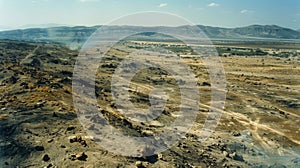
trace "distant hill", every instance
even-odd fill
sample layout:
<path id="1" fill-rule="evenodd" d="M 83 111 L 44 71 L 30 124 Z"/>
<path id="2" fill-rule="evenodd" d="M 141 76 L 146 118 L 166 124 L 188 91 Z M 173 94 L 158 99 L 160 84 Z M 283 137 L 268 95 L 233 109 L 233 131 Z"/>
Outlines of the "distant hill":
<path id="1" fill-rule="evenodd" d="M 209 37 L 224 38 L 265 38 L 286 39 L 300 39 L 300 32 L 292 29 L 286 28 L 281 27 L 276 25 L 252 25 L 250 26 L 238 28 L 222 28 L 206 26 L 199 26 Z"/>
<path id="2" fill-rule="evenodd" d="M 264 26 L 258 25 L 252 25 L 247 27 L 237 28 L 233 29 L 233 32 L 245 36 L 254 37 L 271 38 L 275 38 L 294 39 L 298 39 L 300 38 L 300 34 L 298 31 L 286 28 L 281 27 L 274 25 L 268 25 Z"/>
<path id="3" fill-rule="evenodd" d="M 36 41 L 42 41 L 60 43 L 64 44 L 73 49 L 76 49 L 80 47 L 94 31 L 96 31 L 100 26 L 87 27 L 83 26 L 68 27 L 66 26 L 59 26 L 61 27 L 41 28 L 34 28 L 24 29 L 5 31 L 0 31 L 0 39 L 11 39 L 15 40 Z M 206 26 L 200 25 L 198 26 L 209 38 L 239 39 L 248 38 L 263 38 L 286 39 L 300 39 L 300 33 L 299 31 L 274 25 L 253 25 L 245 27 L 237 28 L 225 28 Z M 178 27 L 152 27 L 151 30 L 156 31 L 162 29 L 181 31 L 184 32 L 188 26 L 180 26 Z M 125 31 L 143 30 L 145 27 L 133 26 L 112 26 L 112 28 L 122 29 Z M 145 34 L 140 35 L 144 38 L 159 38 L 159 36 L 154 34 L 145 33 Z M 161 40 L 167 37 L 160 36 Z"/>
<path id="4" fill-rule="evenodd" d="M 99 28 L 99 26 L 91 27 L 80 26 L 72 27 L 67 27 L 61 26 L 63 27 L 43 28 L 34 28 L 5 31 L 0 32 L 0 39 L 22 40 L 27 41 L 48 42 L 59 43 L 64 44 L 73 49 L 79 48 L 87 39 L 93 32 Z"/>
<path id="5" fill-rule="evenodd" d="M 23 25 L 17 28 L 18 29 L 22 29 L 37 28 L 44 28 L 59 27 L 67 26 L 71 27 L 70 25 L 62 24 L 52 23 L 49 23 L 45 24 L 29 24 Z"/>

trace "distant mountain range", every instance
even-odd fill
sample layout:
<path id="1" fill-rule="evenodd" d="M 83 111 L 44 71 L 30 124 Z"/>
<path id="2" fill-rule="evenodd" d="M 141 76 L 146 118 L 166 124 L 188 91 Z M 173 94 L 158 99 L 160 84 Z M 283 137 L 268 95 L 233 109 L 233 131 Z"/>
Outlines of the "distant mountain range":
<path id="1" fill-rule="evenodd" d="M 16 27 L 12 27 L 1 25 L 0 26 L 0 31 L 6 31 L 13 30 L 22 29 L 37 28 L 47 28 L 56 27 L 67 26 L 72 27 L 71 25 L 63 24 L 52 23 L 49 23 L 45 24 L 28 24 Z"/>
<path id="2" fill-rule="evenodd" d="M 0 31 L 0 39 L 24 40 L 27 41 L 45 41 L 50 42 L 61 43 L 66 45 L 73 49 L 79 48 L 88 38 L 91 34 L 97 30 L 101 26 L 95 26 L 91 27 L 81 26 L 70 27 L 64 26 L 58 26 L 60 27 L 40 28 L 35 28 L 23 29 L 4 31 Z M 282 39 L 300 39 L 300 31 L 282 27 L 275 25 L 253 25 L 245 27 L 235 28 L 227 28 L 215 27 L 199 25 L 198 27 L 210 38 L 227 39 L 259 39 L 263 38 Z M 182 31 L 186 30 L 187 26 L 181 26 L 177 27 L 152 27 L 151 30 L 155 31 L 161 29 L 173 30 L 178 31 Z M 132 31 L 137 29 L 141 30 L 145 27 L 135 26 L 118 26 L 117 28 L 126 31 Z M 149 36 L 154 34 L 144 34 L 145 37 Z M 116 29 L 116 25 L 111 27 Z"/>
<path id="3" fill-rule="evenodd" d="M 275 25 L 252 25 L 250 26 L 238 28 L 223 28 L 215 27 L 203 26 L 199 26 L 209 37 L 216 38 L 265 38 L 286 39 L 300 39 L 300 32 L 292 29 L 282 27 Z"/>

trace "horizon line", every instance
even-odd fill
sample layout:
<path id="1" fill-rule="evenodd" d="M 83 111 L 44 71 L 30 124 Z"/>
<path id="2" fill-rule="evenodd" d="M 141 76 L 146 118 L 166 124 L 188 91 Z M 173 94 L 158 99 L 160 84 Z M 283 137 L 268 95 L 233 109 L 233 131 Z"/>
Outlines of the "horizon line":
<path id="1" fill-rule="evenodd" d="M 0 31 L 4 31 L 21 30 L 30 29 L 41 28 L 39 29 L 48 28 L 67 27 L 71 27 L 69 28 L 76 27 L 87 27 L 106 26 L 121 26 L 144 27 L 172 27 L 177 28 L 175 27 L 190 26 L 201 26 L 219 28 L 231 29 L 238 28 L 242 28 L 252 26 L 277 26 L 283 28 L 287 28 L 296 31 L 300 30 L 300 29 L 282 26 L 277 24 L 252 24 L 241 26 L 231 27 L 223 26 L 207 25 L 201 24 L 187 25 L 189 24 L 181 25 L 176 25 L 172 26 L 168 25 L 152 25 L 154 26 L 148 25 L 124 25 L 112 25 L 98 24 L 94 25 L 80 24 L 73 24 L 75 25 L 69 24 L 64 24 L 50 23 L 47 23 L 43 24 L 32 24 L 24 25 L 16 27 L 12 27 L 0 25 Z M 53 26 L 50 25 L 52 24 Z"/>

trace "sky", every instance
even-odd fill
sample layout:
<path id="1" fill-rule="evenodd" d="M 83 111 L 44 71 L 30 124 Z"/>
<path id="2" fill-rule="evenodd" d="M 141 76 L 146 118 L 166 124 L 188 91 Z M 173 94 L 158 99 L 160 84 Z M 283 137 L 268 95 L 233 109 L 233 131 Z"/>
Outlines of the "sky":
<path id="1" fill-rule="evenodd" d="M 37 25 L 53 23 L 67 25 L 82 25 L 89 26 L 106 24 L 112 20 L 129 14 L 146 11 L 158 11 L 171 13 L 182 17 L 196 24 L 211 26 L 226 27 L 240 27 L 254 24 L 271 25 L 277 25 L 294 29 L 300 29 L 300 0 L 0 0 L 0 27 L 16 28 L 28 25 Z"/>

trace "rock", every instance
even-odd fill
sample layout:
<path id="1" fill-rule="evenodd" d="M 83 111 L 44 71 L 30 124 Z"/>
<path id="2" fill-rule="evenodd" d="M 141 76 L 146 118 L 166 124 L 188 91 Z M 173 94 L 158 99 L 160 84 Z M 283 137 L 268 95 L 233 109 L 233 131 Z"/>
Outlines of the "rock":
<path id="1" fill-rule="evenodd" d="M 297 159 L 293 159 L 292 161 L 295 165 L 296 164 L 300 163 L 300 158 L 295 158 Z"/>
<path id="2" fill-rule="evenodd" d="M 158 156 L 158 160 L 162 160 L 163 159 L 163 155 L 159 153 L 157 156 Z"/>
<path id="3" fill-rule="evenodd" d="M 67 129 L 67 131 L 70 131 L 75 129 L 77 127 L 73 126 L 68 126 Z"/>
<path id="4" fill-rule="evenodd" d="M 85 147 L 87 146 L 87 144 L 85 140 L 83 140 L 81 136 L 71 136 L 70 138 L 69 136 L 70 143 L 78 142 Z"/>
<path id="5" fill-rule="evenodd" d="M 82 140 L 81 136 L 71 136 L 70 138 L 69 136 L 70 143 L 79 142 Z"/>
<path id="6" fill-rule="evenodd" d="M 77 155 L 73 154 L 69 157 L 70 160 L 75 161 L 76 160 L 76 156 Z"/>
<path id="7" fill-rule="evenodd" d="M 146 136 L 153 136 L 154 134 L 152 131 L 148 130 L 142 130 L 142 134 Z"/>
<path id="8" fill-rule="evenodd" d="M 237 137 L 242 135 L 240 134 L 242 133 L 236 132 L 232 134 L 234 135 L 233 136 Z"/>
<path id="9" fill-rule="evenodd" d="M 223 163 L 222 166 L 222 167 L 227 168 L 228 167 L 227 163 Z"/>
<path id="10" fill-rule="evenodd" d="M 137 161 L 135 164 L 137 168 L 145 168 L 149 166 L 149 163 L 147 162 Z"/>
<path id="11" fill-rule="evenodd" d="M 51 163 L 47 166 L 43 168 L 49 168 L 53 167 L 53 164 L 52 165 Z"/>
<path id="12" fill-rule="evenodd" d="M 72 161 L 76 160 L 85 161 L 87 161 L 85 160 L 89 157 L 83 152 L 81 152 L 77 154 L 72 154 L 70 158 Z"/>
<path id="13" fill-rule="evenodd" d="M 235 160 L 243 162 L 244 160 L 242 156 L 240 155 L 236 155 L 232 158 Z"/>
<path id="14" fill-rule="evenodd" d="M 50 156 L 49 158 L 48 154 L 45 154 L 43 157 L 43 161 L 47 162 L 48 161 L 50 160 Z"/>
<path id="15" fill-rule="evenodd" d="M 228 157 L 228 152 L 226 151 L 224 151 L 222 152 L 224 156 Z"/>
<path id="16" fill-rule="evenodd" d="M 87 146 L 87 144 L 85 140 L 81 140 L 83 141 L 80 141 L 80 144 L 85 147 Z"/>
<path id="17" fill-rule="evenodd" d="M 39 108 L 44 106 L 44 103 L 42 102 L 37 102 L 34 106 L 34 108 Z"/>
<path id="18" fill-rule="evenodd" d="M 152 127 L 162 127 L 165 125 L 159 122 L 160 121 L 153 120 L 149 122 L 149 126 Z"/>
<path id="19" fill-rule="evenodd" d="M 229 157 L 235 160 L 243 162 L 244 160 L 242 156 L 238 155 L 234 152 L 235 153 L 229 154 Z"/>
<path id="20" fill-rule="evenodd" d="M 154 163 L 158 161 L 158 155 L 156 154 L 153 155 L 144 157 L 144 158 L 147 162 Z"/>
<path id="21" fill-rule="evenodd" d="M 202 154 L 203 157 L 205 157 L 209 158 L 211 156 L 207 153 Z"/>
<path id="22" fill-rule="evenodd" d="M 94 141 L 94 137 L 92 136 L 84 136 L 83 139 L 87 140 Z"/>
<path id="23" fill-rule="evenodd" d="M 76 159 L 83 161 L 87 161 L 86 160 L 88 156 L 83 152 L 80 152 L 82 153 L 78 153 L 76 156 Z"/>
<path id="24" fill-rule="evenodd" d="M 58 117 L 58 115 L 54 112 L 53 111 L 52 117 Z"/>
<path id="25" fill-rule="evenodd" d="M 52 138 L 47 141 L 49 143 L 50 143 L 54 141 Z"/>
<path id="26" fill-rule="evenodd" d="M 211 86 L 211 84 L 207 82 L 203 82 L 202 85 L 203 86 Z"/>
<path id="27" fill-rule="evenodd" d="M 234 153 L 229 154 L 229 157 L 232 158 L 236 155 L 235 151 Z"/>
<path id="28" fill-rule="evenodd" d="M 135 164 L 137 168 L 145 168 L 142 163 L 141 161 L 137 161 Z"/>
<path id="29" fill-rule="evenodd" d="M 192 166 L 192 168 L 202 168 L 202 166 Z"/>
<path id="30" fill-rule="evenodd" d="M 42 146 L 37 146 L 36 145 L 35 150 L 40 151 L 44 151 L 44 147 Z"/>
<path id="31" fill-rule="evenodd" d="M 18 81 L 19 78 L 15 77 L 16 76 L 12 76 L 4 81 L 7 83 L 14 84 Z"/>
<path id="32" fill-rule="evenodd" d="M 136 161 L 135 165 L 138 167 L 142 166 L 142 162 L 140 161 Z"/>
<path id="33" fill-rule="evenodd" d="M 7 119 L 9 115 L 7 114 L 0 114 L 0 120 L 6 120 Z"/>

